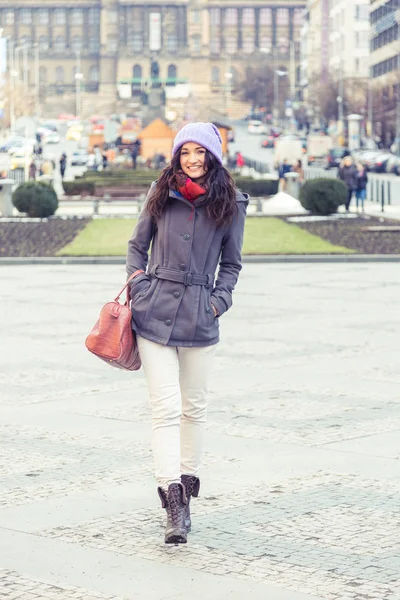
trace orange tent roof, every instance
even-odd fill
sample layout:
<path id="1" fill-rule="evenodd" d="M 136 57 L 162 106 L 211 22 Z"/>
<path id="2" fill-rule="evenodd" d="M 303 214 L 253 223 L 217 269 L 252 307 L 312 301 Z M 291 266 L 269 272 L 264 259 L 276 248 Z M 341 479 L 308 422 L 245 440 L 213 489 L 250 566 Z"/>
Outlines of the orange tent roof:
<path id="1" fill-rule="evenodd" d="M 156 138 L 161 138 L 172 139 L 175 137 L 176 133 L 167 125 L 159 118 L 157 118 L 141 131 L 137 137 L 140 139 L 147 138 L 147 139 Z"/>

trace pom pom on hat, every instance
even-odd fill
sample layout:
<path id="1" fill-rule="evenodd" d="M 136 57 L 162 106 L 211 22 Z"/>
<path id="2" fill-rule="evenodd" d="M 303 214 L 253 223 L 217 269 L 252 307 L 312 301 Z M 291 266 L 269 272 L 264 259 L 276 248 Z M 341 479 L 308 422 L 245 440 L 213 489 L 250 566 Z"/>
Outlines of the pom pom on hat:
<path id="1" fill-rule="evenodd" d="M 174 155 L 179 149 L 183 145 L 188 142 L 192 142 L 197 143 L 211 152 L 222 165 L 222 139 L 218 129 L 215 125 L 209 122 L 199 122 L 197 123 L 190 123 L 185 126 L 179 131 L 174 140 L 172 154 Z"/>

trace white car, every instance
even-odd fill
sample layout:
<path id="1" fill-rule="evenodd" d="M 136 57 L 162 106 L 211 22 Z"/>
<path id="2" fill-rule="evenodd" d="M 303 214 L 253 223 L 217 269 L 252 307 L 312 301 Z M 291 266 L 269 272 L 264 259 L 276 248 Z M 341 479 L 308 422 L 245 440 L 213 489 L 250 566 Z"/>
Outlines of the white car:
<path id="1" fill-rule="evenodd" d="M 51 132 L 43 137 L 43 143 L 48 144 L 58 144 L 61 140 L 61 138 L 59 134 L 55 132 Z"/>
<path id="2" fill-rule="evenodd" d="M 267 133 L 267 129 L 265 125 L 262 121 L 256 120 L 250 120 L 248 126 L 248 132 L 252 134 L 256 134 L 258 135 L 265 134 Z"/>

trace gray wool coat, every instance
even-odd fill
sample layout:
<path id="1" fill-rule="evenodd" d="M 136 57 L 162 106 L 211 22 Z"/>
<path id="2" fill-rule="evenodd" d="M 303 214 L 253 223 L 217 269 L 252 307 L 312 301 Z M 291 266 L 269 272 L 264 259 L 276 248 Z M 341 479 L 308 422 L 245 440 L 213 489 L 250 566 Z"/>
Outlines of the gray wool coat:
<path id="1" fill-rule="evenodd" d="M 229 225 L 217 228 L 206 214 L 204 201 L 200 196 L 193 204 L 171 189 L 169 202 L 160 219 L 156 221 L 148 214 L 145 203 L 137 224 L 128 244 L 126 269 L 129 277 L 137 269 L 143 269 L 146 273 L 135 277 L 130 284 L 130 291 L 133 329 L 141 336 L 157 343 L 174 346 L 206 346 L 219 342 L 219 317 L 215 318 L 211 303 L 217 310 L 220 317 L 232 306 L 232 294 L 241 269 L 241 252 L 248 196 L 237 191 L 237 214 Z M 150 261 L 147 255 L 151 245 Z M 219 263 L 217 279 L 214 278 Z M 148 195 L 152 193 L 153 183 Z"/>

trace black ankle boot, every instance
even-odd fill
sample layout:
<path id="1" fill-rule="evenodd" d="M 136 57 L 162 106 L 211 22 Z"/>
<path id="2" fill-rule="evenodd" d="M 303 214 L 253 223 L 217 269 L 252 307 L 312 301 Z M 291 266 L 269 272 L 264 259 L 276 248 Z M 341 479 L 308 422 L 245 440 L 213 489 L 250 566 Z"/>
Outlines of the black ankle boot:
<path id="1" fill-rule="evenodd" d="M 187 475 L 183 474 L 181 477 L 181 481 L 184 486 L 186 494 L 187 499 L 187 503 L 185 509 L 185 524 L 187 532 L 190 532 L 191 528 L 190 502 L 191 497 L 198 497 L 200 486 L 200 480 L 196 477 L 192 475 Z"/>
<path id="2" fill-rule="evenodd" d="M 185 525 L 185 510 L 187 502 L 185 488 L 181 483 L 173 483 L 168 486 L 168 490 L 166 493 L 160 486 L 158 489 L 158 493 L 162 503 L 162 507 L 166 509 L 167 515 L 167 523 L 165 533 L 165 543 L 173 544 L 186 543 L 187 541 L 187 533 Z"/>

